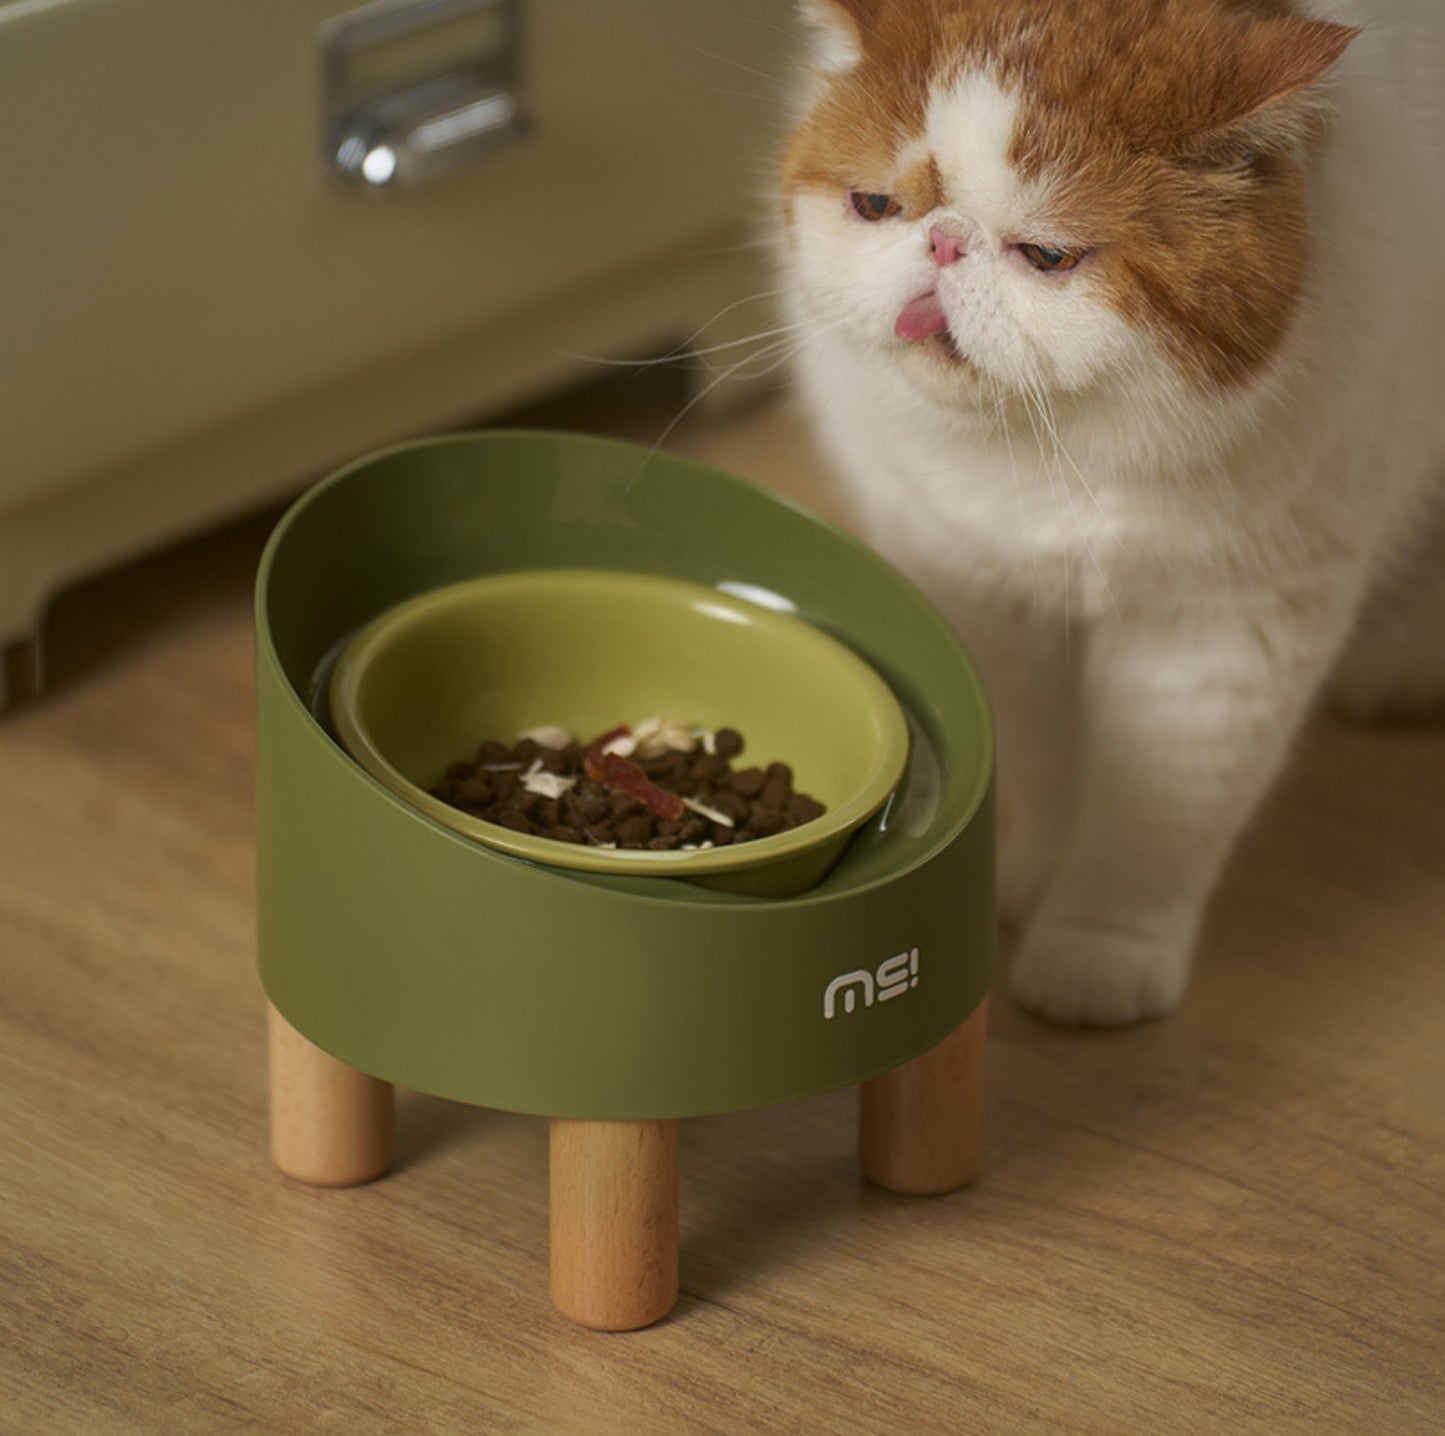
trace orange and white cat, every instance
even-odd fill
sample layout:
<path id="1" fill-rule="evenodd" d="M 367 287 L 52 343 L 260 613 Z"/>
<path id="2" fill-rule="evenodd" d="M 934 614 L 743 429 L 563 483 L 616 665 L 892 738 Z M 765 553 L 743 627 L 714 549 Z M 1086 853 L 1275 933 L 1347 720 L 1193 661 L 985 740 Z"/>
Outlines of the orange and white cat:
<path id="1" fill-rule="evenodd" d="M 1204 907 L 1232 844 L 1274 778 L 1312 704 L 1327 690 L 1364 709 L 1429 704 L 1445 693 L 1445 215 L 1445 3 L 1419 0 L 805 0 L 818 37 L 806 110 L 782 159 L 783 248 L 788 300 L 802 340 L 796 374 L 823 443 L 873 542 L 932 595 L 977 658 L 995 703 L 1000 739 L 1002 911 L 1022 929 L 1011 977 L 1018 1000 L 1056 1021 L 1119 1024 L 1161 1014 L 1181 1000 Z"/>

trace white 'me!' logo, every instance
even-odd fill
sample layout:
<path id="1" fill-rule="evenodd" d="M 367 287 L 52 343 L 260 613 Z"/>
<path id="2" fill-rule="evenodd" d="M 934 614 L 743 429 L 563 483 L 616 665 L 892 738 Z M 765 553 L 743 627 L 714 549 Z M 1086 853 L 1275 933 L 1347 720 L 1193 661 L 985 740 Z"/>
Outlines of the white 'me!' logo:
<path id="1" fill-rule="evenodd" d="M 835 977 L 826 987 L 823 1003 L 823 1017 L 829 1021 L 836 1015 L 840 993 L 843 1013 L 852 1013 L 857 1005 L 857 995 L 861 990 L 865 1009 L 877 1001 L 881 1002 L 900 995 L 917 986 L 919 981 L 919 949 L 915 947 L 909 951 L 900 953 L 881 962 L 874 973 L 861 968 Z"/>

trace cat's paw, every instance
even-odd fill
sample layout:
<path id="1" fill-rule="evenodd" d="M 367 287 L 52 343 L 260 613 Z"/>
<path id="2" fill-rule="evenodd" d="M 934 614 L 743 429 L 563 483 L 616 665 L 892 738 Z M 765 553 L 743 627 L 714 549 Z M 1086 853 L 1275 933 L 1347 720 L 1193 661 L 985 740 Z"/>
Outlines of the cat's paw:
<path id="1" fill-rule="evenodd" d="M 1180 1003 L 1187 984 L 1192 954 L 1193 932 L 1165 939 L 1121 930 L 1041 920 L 1026 934 L 1014 959 L 1010 978 L 1012 994 L 1020 1005 L 1051 1021 L 1068 1025 L 1120 1026 L 1162 1016 Z"/>

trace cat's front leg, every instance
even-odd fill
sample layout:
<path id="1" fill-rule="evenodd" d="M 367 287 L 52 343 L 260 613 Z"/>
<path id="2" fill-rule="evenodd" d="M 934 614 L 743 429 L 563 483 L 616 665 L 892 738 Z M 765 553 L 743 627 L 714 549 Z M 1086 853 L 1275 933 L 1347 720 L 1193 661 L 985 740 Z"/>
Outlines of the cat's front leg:
<path id="1" fill-rule="evenodd" d="M 1305 620 L 1282 604 L 1267 614 L 1178 615 L 1177 620 L 1122 622 L 1091 632 L 1083 663 L 1081 756 L 1076 816 L 1056 879 L 1021 942 L 1012 968 L 1012 988 L 1021 1004 L 1056 1022 L 1111 1025 L 1158 1016 L 1173 1008 L 1183 996 L 1204 907 L 1229 850 L 1280 767 L 1341 636 L 1346 616 L 1315 611 Z"/>
<path id="2" fill-rule="evenodd" d="M 1000 918 L 1007 927 L 1021 928 L 1036 909 L 1062 859 L 1072 803 L 1077 722 L 1075 673 L 1070 664 L 1065 635 L 1031 613 L 1007 612 L 981 604 L 953 619 L 984 681 L 996 719 L 999 814 L 997 901 Z"/>

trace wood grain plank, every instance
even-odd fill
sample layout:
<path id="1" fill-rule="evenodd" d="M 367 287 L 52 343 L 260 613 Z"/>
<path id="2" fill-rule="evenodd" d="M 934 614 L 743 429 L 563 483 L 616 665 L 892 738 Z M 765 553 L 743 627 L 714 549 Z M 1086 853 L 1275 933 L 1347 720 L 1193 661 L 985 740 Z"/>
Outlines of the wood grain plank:
<path id="1" fill-rule="evenodd" d="M 250 589 L 264 520 L 114 574 L 59 603 L 49 633 L 56 692 L 0 725 L 0 1430 L 31 1433 L 432 1432 L 1176 1432 L 1427 1433 L 1445 1429 L 1445 729 L 1365 731 L 1318 723 L 1232 863 L 1206 929 L 1195 988 L 1169 1021 L 1112 1036 L 1053 1031 L 994 1001 L 983 1172 L 973 1188 L 941 1199 L 896 1198 L 864 1184 L 856 1168 L 856 1095 L 847 1092 L 681 1126 L 681 1300 L 658 1327 L 622 1337 L 578 1330 L 554 1315 L 547 1294 L 546 1123 L 399 1093 L 396 1169 L 370 1188 L 316 1192 L 280 1176 L 266 1157 L 264 1008 L 254 971 Z M 826 508 L 819 467 L 797 416 L 783 405 L 720 427 L 683 427 L 672 442 Z"/>

